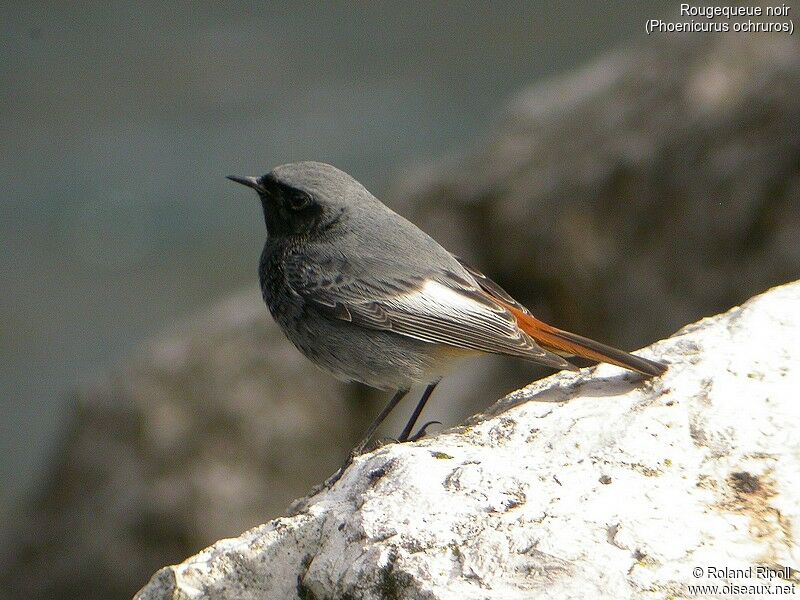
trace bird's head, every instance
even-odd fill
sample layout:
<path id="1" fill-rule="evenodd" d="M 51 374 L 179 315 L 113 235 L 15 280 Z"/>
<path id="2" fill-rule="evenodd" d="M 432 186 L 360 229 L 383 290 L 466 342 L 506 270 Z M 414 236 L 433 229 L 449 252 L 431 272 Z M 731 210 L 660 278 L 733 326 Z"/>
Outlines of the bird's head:
<path id="1" fill-rule="evenodd" d="M 281 165 L 261 177 L 227 176 L 231 180 L 253 188 L 260 195 L 268 234 L 275 237 L 299 235 L 311 236 L 320 234 L 340 223 L 357 205 L 378 202 L 361 184 L 344 172 L 328 164 L 308 161 Z"/>

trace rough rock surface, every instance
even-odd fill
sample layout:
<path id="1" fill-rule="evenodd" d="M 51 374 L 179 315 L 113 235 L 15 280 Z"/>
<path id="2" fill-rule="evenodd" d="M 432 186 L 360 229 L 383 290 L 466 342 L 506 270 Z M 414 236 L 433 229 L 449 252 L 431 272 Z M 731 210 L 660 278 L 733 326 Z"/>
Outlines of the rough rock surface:
<path id="1" fill-rule="evenodd" d="M 648 348 L 644 353 L 672 363 L 664 377 L 647 382 L 609 365 L 549 377 L 509 396 L 465 425 L 413 444 L 391 444 L 358 459 L 333 488 L 299 502 L 295 516 L 277 519 L 233 539 L 223 540 L 177 566 L 162 569 L 137 596 L 138 600 L 254 598 L 450 599 L 539 598 L 662 598 L 686 595 L 688 583 L 726 583 L 726 579 L 695 578 L 693 568 L 800 567 L 800 351 L 800 282 L 773 289 L 722 315 L 703 320 Z M 785 571 L 772 585 L 792 585 L 794 576 Z M 755 579 L 738 584 L 766 584 Z"/>

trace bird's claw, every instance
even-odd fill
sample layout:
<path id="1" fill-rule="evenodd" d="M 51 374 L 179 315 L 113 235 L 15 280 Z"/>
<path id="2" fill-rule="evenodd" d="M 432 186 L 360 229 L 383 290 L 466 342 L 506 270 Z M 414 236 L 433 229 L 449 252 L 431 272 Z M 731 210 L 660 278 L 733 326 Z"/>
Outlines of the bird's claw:
<path id="1" fill-rule="evenodd" d="M 443 425 L 440 421 L 433 420 L 425 423 L 420 428 L 415 434 L 410 437 L 408 441 L 414 442 L 417 441 L 426 435 L 426 431 L 428 427 L 434 424 Z"/>

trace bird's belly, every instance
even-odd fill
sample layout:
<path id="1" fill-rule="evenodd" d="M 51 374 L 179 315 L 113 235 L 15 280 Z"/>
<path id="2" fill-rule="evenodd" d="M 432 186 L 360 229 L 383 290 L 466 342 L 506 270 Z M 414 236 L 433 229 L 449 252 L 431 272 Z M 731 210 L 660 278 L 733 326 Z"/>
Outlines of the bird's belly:
<path id="1" fill-rule="evenodd" d="M 332 321 L 323 317 L 311 320 L 299 320 L 296 327 L 281 324 L 287 336 L 302 353 L 318 366 L 342 380 L 355 381 L 380 389 L 396 389 L 407 388 L 418 383 L 429 383 L 440 380 L 459 362 L 468 356 L 474 356 L 476 352 L 448 346 L 427 343 L 391 332 L 363 328 L 347 322 Z"/>

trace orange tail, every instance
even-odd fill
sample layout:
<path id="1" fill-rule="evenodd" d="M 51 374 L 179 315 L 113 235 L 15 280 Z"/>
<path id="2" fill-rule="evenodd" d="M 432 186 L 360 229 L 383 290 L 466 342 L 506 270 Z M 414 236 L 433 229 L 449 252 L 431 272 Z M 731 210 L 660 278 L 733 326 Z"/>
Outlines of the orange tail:
<path id="1" fill-rule="evenodd" d="M 575 334 L 555 328 L 515 308 L 508 306 L 516 318 L 520 328 L 544 348 L 556 353 L 582 357 L 601 362 L 609 363 L 650 376 L 657 376 L 662 374 L 668 369 L 665 364 L 640 357 Z"/>

